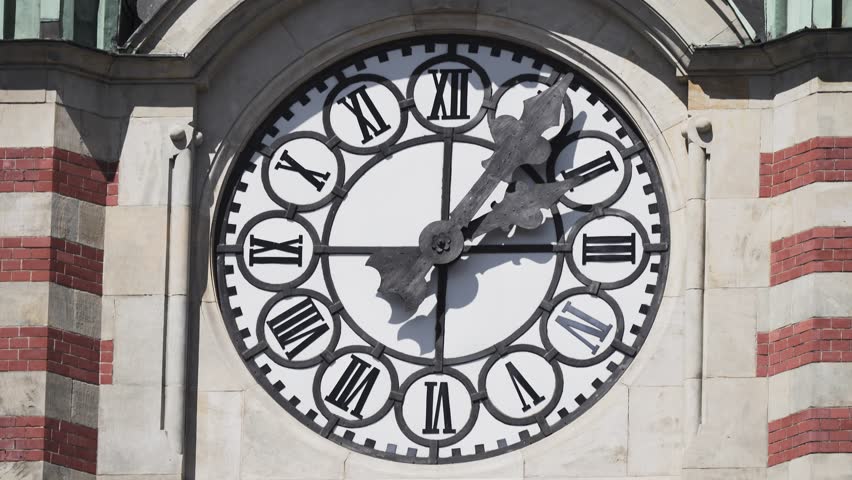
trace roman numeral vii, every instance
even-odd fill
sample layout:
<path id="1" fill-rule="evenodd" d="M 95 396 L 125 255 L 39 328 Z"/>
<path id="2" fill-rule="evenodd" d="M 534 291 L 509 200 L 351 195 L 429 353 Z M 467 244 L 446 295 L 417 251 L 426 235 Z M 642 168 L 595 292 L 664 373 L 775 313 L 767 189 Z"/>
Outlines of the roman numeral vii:
<path id="1" fill-rule="evenodd" d="M 330 393 L 325 397 L 326 401 L 342 410 L 350 413 L 358 419 L 362 419 L 362 410 L 378 378 L 380 371 L 365 361 L 353 355 L 348 366 Z M 357 398 L 354 408 L 350 409 L 350 403 Z"/>

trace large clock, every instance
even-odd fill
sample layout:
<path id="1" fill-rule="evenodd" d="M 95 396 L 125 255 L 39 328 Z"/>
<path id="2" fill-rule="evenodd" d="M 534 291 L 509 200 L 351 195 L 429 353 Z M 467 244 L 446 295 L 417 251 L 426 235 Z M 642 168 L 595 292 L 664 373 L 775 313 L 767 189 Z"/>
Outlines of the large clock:
<path id="1" fill-rule="evenodd" d="M 230 169 L 218 207 L 214 254 L 218 301 L 237 353 L 259 384 L 288 413 L 318 434 L 359 452 L 408 463 L 449 463 L 479 459 L 514 450 L 556 433 L 592 407 L 609 390 L 636 357 L 653 323 L 666 281 L 669 236 L 666 201 L 654 162 L 639 132 L 607 93 L 571 66 L 540 52 L 494 39 L 456 36 L 411 38 L 375 47 L 343 60 L 302 83 L 260 125 Z"/>

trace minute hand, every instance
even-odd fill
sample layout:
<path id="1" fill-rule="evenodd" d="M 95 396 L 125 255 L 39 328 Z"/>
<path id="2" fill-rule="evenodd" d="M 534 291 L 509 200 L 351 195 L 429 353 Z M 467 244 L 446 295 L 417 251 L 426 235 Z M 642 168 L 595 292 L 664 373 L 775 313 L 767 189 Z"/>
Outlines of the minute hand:
<path id="1" fill-rule="evenodd" d="M 523 112 L 520 119 L 509 116 L 499 116 L 489 126 L 497 148 L 487 162 L 486 170 L 469 191 L 465 197 L 450 214 L 450 221 L 459 228 L 467 226 L 501 181 L 510 182 L 516 168 L 525 164 L 539 164 L 545 162 L 550 154 L 550 143 L 541 136 L 547 129 L 559 125 L 560 115 L 567 88 L 573 76 L 569 74 L 565 76 L 545 91 L 524 101 Z"/>

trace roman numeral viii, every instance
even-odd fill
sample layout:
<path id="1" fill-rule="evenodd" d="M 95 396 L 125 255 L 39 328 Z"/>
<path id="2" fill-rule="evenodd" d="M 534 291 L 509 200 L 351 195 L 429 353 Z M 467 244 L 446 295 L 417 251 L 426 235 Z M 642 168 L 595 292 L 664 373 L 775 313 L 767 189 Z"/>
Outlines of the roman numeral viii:
<path id="1" fill-rule="evenodd" d="M 342 104 L 356 117 L 362 136 L 362 144 L 366 144 L 374 138 L 382 134 L 391 128 L 385 121 L 372 100 L 366 91 L 367 85 L 362 85 L 336 102 Z M 366 113 L 362 106 L 362 100 L 367 109 Z M 367 118 L 368 113 L 371 118 Z"/>
<path id="2" fill-rule="evenodd" d="M 427 118 L 430 120 L 469 119 L 470 117 L 467 112 L 468 94 L 468 77 L 471 71 L 470 69 L 434 69 L 428 71 L 432 76 L 436 89 L 436 93 L 433 102 L 431 113 Z M 445 103 L 444 93 L 449 87 L 449 109 Z"/>
<path id="3" fill-rule="evenodd" d="M 582 260 L 583 266 L 589 262 L 629 262 L 635 265 L 636 233 L 632 233 L 628 236 L 589 236 L 583 233 L 582 252 Z"/>
<path id="4" fill-rule="evenodd" d="M 426 389 L 426 400 L 425 427 L 422 431 L 423 434 L 451 433 L 457 433 L 452 425 L 451 408 L 449 394 L 449 388 L 447 382 L 425 382 Z M 439 421 L 443 418 L 443 430 L 438 429 Z M 435 394 L 436 386 L 438 391 Z"/>
<path id="5" fill-rule="evenodd" d="M 563 313 L 570 313 L 580 321 L 560 315 L 556 318 L 556 322 L 584 344 L 592 354 L 598 353 L 599 345 L 593 343 L 586 337 L 592 337 L 597 338 L 599 343 L 603 341 L 612 328 L 612 325 L 606 324 L 577 308 L 573 306 L 570 302 L 566 302 L 562 310 Z"/>
<path id="6" fill-rule="evenodd" d="M 250 234 L 249 266 L 253 266 L 256 264 L 294 264 L 298 266 L 302 266 L 302 234 L 295 239 L 281 242 L 276 242 L 265 240 Z"/>
<path id="7" fill-rule="evenodd" d="M 279 162 L 275 166 L 276 170 L 282 169 L 292 171 L 298 173 L 318 191 L 322 190 L 330 175 L 329 172 L 322 173 L 305 168 L 297 161 L 290 156 L 287 150 L 284 150 Z"/>
<path id="8" fill-rule="evenodd" d="M 292 359 L 330 330 L 314 302 L 312 298 L 306 298 L 275 317 L 266 322 L 284 350 L 288 359 Z"/>
<path id="9" fill-rule="evenodd" d="M 362 419 L 362 410 L 378 378 L 380 371 L 362 359 L 353 355 L 348 366 L 330 393 L 325 397 L 326 401 L 342 410 L 350 413 L 358 419 Z M 349 404 L 358 397 L 356 404 L 350 411 Z"/>
<path id="10" fill-rule="evenodd" d="M 506 368 L 522 406 L 522 411 L 526 413 L 529 409 L 545 400 L 545 397 L 538 394 L 523 375 L 518 370 L 512 362 L 506 362 Z M 532 402 L 532 406 L 527 402 L 526 397 L 530 397 L 530 402 Z"/>

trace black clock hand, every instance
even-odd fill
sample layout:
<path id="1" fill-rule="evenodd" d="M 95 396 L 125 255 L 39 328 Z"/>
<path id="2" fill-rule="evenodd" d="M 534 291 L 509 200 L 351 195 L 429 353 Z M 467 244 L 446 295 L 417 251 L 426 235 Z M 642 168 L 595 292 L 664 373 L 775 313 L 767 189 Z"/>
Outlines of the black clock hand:
<path id="1" fill-rule="evenodd" d="M 508 231 L 513 225 L 529 230 L 539 227 L 545 221 L 541 209 L 548 209 L 558 202 L 568 191 L 589 181 L 603 174 L 604 170 L 597 169 L 585 174 L 573 176 L 562 181 L 529 185 L 524 182 L 517 182 L 515 191 L 506 193 L 503 200 L 493 205 L 491 211 L 473 220 L 464 231 L 466 239 L 472 239 L 498 228 Z"/>
<path id="2" fill-rule="evenodd" d="M 450 219 L 434 222 L 426 227 L 419 237 L 420 255 L 414 249 L 384 249 L 371 255 L 366 264 L 376 269 L 381 277 L 379 292 L 384 295 L 394 294 L 401 298 L 409 310 L 415 310 L 426 296 L 428 284 L 425 278 L 432 266 L 452 262 L 461 255 L 464 239 L 462 228 L 467 226 L 484 203 L 502 181 L 510 181 L 515 169 L 523 164 L 538 164 L 544 162 L 550 154 L 550 143 L 541 136 L 547 129 L 558 125 L 565 95 L 573 75 L 566 75 L 554 85 L 542 93 L 524 101 L 524 109 L 520 120 L 510 116 L 499 116 L 490 126 L 496 149 L 487 161 L 486 170 L 451 213 Z"/>

